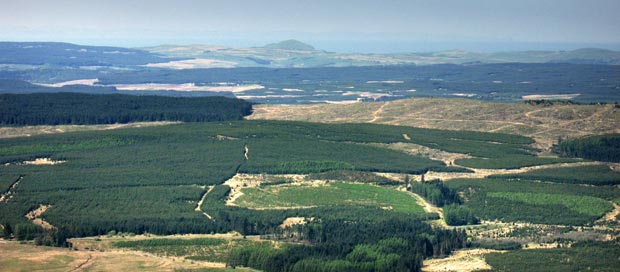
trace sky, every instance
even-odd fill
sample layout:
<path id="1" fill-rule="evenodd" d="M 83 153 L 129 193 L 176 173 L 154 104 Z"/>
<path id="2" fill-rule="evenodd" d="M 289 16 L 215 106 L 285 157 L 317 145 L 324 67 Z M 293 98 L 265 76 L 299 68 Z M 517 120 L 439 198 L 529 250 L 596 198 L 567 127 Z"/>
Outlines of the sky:
<path id="1" fill-rule="evenodd" d="M 620 50 L 620 0 L 376 0 L 318 0 L 310 1 L 278 0 L 234 0 L 220 1 L 176 0 L 172 1 L 148 0 L 0 0 L 0 41 L 57 41 L 93 45 L 110 45 L 131 47 L 152 46 L 162 44 L 209 44 L 241 47 L 262 45 L 286 39 L 297 39 L 313 45 L 319 49 L 340 52 L 364 52 L 371 53 L 433 51 L 452 49 L 487 51 L 540 49 L 549 50 L 565 50 L 583 47 L 599 47 Z"/>

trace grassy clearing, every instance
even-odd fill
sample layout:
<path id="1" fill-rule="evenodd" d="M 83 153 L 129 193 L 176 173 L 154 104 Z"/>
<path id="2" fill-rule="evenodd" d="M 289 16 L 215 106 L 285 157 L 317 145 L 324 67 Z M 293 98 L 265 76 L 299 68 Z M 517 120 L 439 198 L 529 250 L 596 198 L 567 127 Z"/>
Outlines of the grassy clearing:
<path id="1" fill-rule="evenodd" d="M 587 196 L 581 196 L 558 194 L 530 193 L 506 192 L 489 192 L 486 197 L 495 198 L 503 198 L 511 201 L 524 203 L 534 205 L 561 205 L 570 210 L 583 214 L 591 216 L 599 217 L 603 215 L 608 211 L 611 210 L 611 206 L 609 202 L 599 198 Z"/>
<path id="2" fill-rule="evenodd" d="M 424 214 L 423 208 L 417 204 L 413 198 L 406 193 L 387 188 L 380 187 L 366 184 L 359 184 L 335 182 L 322 186 L 284 186 L 260 188 L 246 188 L 241 191 L 244 193 L 235 203 L 243 207 L 252 208 L 270 208 L 316 206 L 347 206 L 351 205 L 374 206 L 401 212 L 416 214 Z"/>
<path id="3" fill-rule="evenodd" d="M 517 221 L 534 223 L 568 225 L 581 225 L 591 223 L 613 208 L 609 201 L 620 196 L 620 190 L 613 187 L 588 187 L 577 185 L 545 183 L 525 181 L 512 181 L 497 179 L 461 179 L 449 181 L 445 184 L 459 192 L 465 200 L 464 205 L 470 208 L 476 216 L 488 220 L 499 220 L 507 222 L 513 222 Z"/>
<path id="4" fill-rule="evenodd" d="M 520 174 L 500 175 L 493 175 L 489 178 L 519 179 L 524 180 L 535 180 L 548 181 L 560 183 L 585 184 L 596 185 L 611 185 L 620 184 L 620 173 L 612 171 L 607 165 L 587 165 L 589 166 L 566 167 L 535 170 Z"/>

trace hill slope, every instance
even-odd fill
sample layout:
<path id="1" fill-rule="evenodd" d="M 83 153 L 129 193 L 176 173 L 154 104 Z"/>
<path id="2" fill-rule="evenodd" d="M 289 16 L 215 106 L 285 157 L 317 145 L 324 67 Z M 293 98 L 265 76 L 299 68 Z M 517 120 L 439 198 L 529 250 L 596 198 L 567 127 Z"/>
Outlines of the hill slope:
<path id="1" fill-rule="evenodd" d="M 290 50 L 305 51 L 314 51 L 315 49 L 314 47 L 310 45 L 297 40 L 292 39 L 288 40 L 287 40 L 276 43 L 269 44 L 265 46 L 264 47 L 264 48 L 271 49 Z"/>
<path id="2" fill-rule="evenodd" d="M 560 136 L 567 137 L 574 137 L 592 134 L 615 133 L 620 132 L 620 110 L 613 105 L 556 105 L 548 106 L 519 103 L 508 104 L 494 103 L 463 99 L 423 98 L 414 98 L 378 103 L 358 103 L 343 105 L 289 105 L 285 106 L 259 105 L 254 108 L 254 112 L 248 119 L 297 120 L 316 122 L 332 122 L 337 123 L 354 122 L 375 123 L 455 130 L 473 130 L 477 131 L 510 133 L 532 137 L 544 148 L 548 148 Z"/>
<path id="3" fill-rule="evenodd" d="M 68 66 L 122 66 L 141 65 L 154 62 L 163 62 L 169 60 L 152 53 L 142 50 L 117 47 L 97 46 L 86 46 L 67 43 L 47 42 L 0 42 L 0 63 L 5 64 L 41 65 Z"/>

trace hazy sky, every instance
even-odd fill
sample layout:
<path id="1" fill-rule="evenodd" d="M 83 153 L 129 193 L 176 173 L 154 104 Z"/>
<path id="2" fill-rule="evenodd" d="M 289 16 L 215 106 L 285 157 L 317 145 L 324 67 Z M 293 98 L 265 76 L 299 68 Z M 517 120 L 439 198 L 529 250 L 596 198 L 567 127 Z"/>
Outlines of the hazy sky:
<path id="1" fill-rule="evenodd" d="M 258 46 L 283 39 L 294 38 L 313 44 L 316 48 L 337 51 L 366 51 L 370 52 L 454 49 L 537 49 L 554 48 L 563 49 L 588 45 L 596 45 L 611 48 L 620 45 L 620 0 L 353 0 L 349 1 L 323 0 L 306 1 L 282 0 L 248 0 L 208 1 L 186 0 L 163 1 L 127 0 L 0 0 L 0 40 L 21 41 L 62 41 L 86 44 L 132 46 L 199 43 L 239 46 Z"/>

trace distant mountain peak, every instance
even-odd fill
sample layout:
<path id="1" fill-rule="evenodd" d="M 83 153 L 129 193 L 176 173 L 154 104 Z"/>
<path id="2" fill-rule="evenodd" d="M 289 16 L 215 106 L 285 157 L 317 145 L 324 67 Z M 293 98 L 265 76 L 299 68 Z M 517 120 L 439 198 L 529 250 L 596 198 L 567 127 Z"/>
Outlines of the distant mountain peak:
<path id="1" fill-rule="evenodd" d="M 314 47 L 310 45 L 297 40 L 291 39 L 287 40 L 286 40 L 276 43 L 269 44 L 265 46 L 264 47 L 264 48 L 273 49 L 288 50 L 307 51 L 315 51 Z"/>

